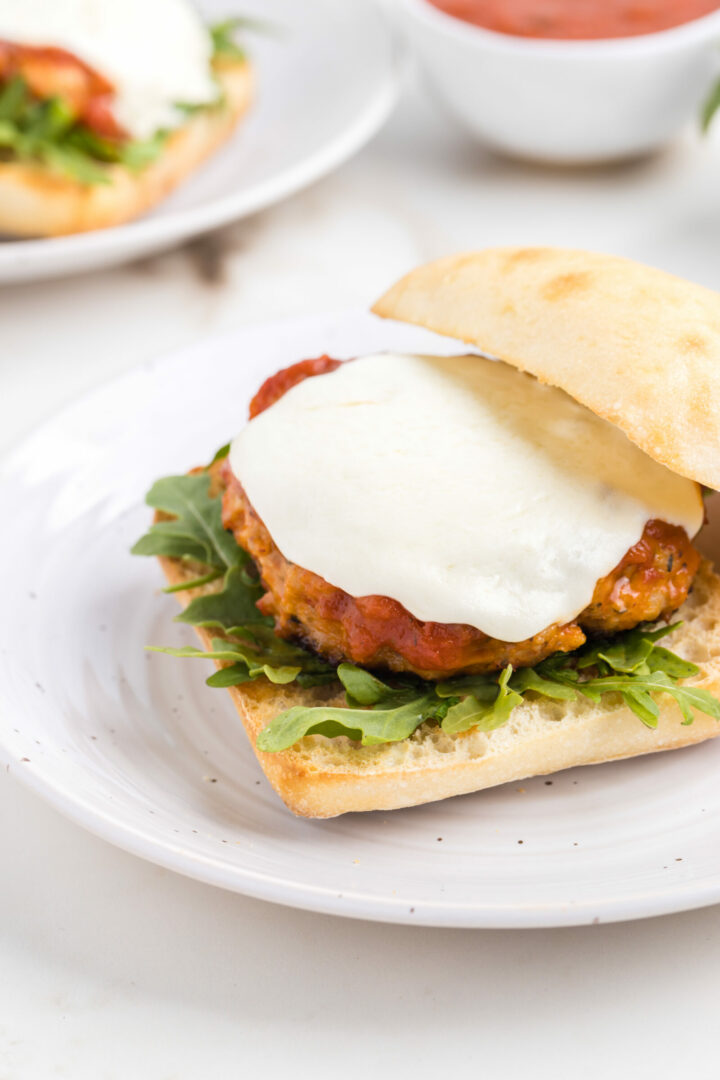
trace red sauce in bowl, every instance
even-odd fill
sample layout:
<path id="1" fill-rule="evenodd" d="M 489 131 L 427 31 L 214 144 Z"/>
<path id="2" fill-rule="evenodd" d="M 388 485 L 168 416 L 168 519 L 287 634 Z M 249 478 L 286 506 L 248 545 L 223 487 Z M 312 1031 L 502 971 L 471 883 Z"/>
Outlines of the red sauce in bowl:
<path id="1" fill-rule="evenodd" d="M 583 40 L 627 37 L 653 33 L 681 25 L 717 10 L 720 6 L 717 0 L 428 0 L 433 6 L 463 21 L 494 31 L 521 37 Z"/>

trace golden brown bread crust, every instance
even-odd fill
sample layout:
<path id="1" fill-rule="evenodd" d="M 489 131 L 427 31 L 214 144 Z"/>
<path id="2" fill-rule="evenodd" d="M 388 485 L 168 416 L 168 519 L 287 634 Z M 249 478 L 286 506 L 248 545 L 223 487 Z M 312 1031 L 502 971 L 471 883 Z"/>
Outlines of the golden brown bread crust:
<path id="1" fill-rule="evenodd" d="M 441 259 L 414 270 L 397 283 L 376 303 L 372 311 L 381 316 L 416 324 L 468 343 L 562 389 L 597 414 L 620 427 L 645 452 L 675 472 L 720 490 L 720 294 L 668 274 L 616 256 L 553 248 L 498 248 Z"/>
<path id="2" fill-rule="evenodd" d="M 351 811 L 387 810 L 429 802 L 575 766 L 603 762 L 686 746 L 720 734 L 720 723 L 698 713 L 692 725 L 683 726 L 680 712 L 667 694 L 658 699 L 660 714 L 657 730 L 650 730 L 618 699 L 608 694 L 599 706 L 583 698 L 571 703 L 524 699 L 505 726 L 487 734 L 475 731 L 453 737 L 427 723 L 405 742 L 362 748 L 344 738 L 306 737 L 289 750 L 272 754 L 256 750 L 256 737 L 276 714 L 294 705 L 344 704 L 344 696 L 327 688 L 302 689 L 292 684 L 278 687 L 262 679 L 229 689 L 256 756 L 274 789 L 296 815 L 323 819 Z M 692 593 L 678 614 L 685 624 L 667 640 L 670 648 L 699 665 L 701 673 L 686 682 L 720 696 L 720 577 L 703 561 Z M 197 576 L 197 569 L 171 558 L 159 559 L 167 580 L 173 585 Z M 217 584 L 176 594 L 183 607 L 196 595 L 216 590 Z M 205 647 L 210 647 L 211 634 L 201 628 L 195 628 Z"/>
<path id="3" fill-rule="evenodd" d="M 0 233 L 21 236 L 57 236 L 94 230 L 122 224 L 143 214 L 163 199 L 190 173 L 229 137 L 251 101 L 253 80 L 250 63 L 224 61 L 215 65 L 216 73 L 225 95 L 224 105 L 199 111 L 169 137 L 159 157 L 137 174 L 120 165 L 106 166 L 111 184 L 87 185 L 56 174 L 38 164 L 15 162 L 0 162 Z"/>

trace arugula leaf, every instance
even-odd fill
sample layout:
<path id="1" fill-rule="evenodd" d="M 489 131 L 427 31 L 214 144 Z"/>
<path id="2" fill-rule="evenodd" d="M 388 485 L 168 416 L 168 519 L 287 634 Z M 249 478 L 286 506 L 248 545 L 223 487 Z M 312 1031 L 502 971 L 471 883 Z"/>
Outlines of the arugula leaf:
<path id="1" fill-rule="evenodd" d="M 635 713 L 646 726 L 653 729 L 657 727 L 659 712 L 659 708 L 657 704 L 646 690 L 636 689 L 623 691 L 622 695 L 624 703 Z"/>
<path id="2" fill-rule="evenodd" d="M 15 76 L 6 83 L 0 90 L 0 121 L 14 121 L 21 115 L 29 100 L 29 93 L 25 82 L 20 76 Z"/>
<path id="3" fill-rule="evenodd" d="M 66 145 L 97 161 L 109 164 L 121 164 L 134 172 L 139 172 L 158 157 L 164 148 L 170 133 L 165 130 L 161 130 L 147 140 L 131 140 L 123 142 L 106 138 L 82 126 L 76 126 L 67 134 Z"/>
<path id="4" fill-rule="evenodd" d="M 253 681 L 255 677 L 250 674 L 245 664 L 240 662 L 219 669 L 206 679 L 206 685 L 216 688 L 225 688 L 242 684 L 249 681 Z"/>
<path id="5" fill-rule="evenodd" d="M 246 646 L 262 657 L 267 663 L 298 666 L 304 673 L 322 674 L 335 673 L 335 667 L 313 653 L 296 644 L 278 637 L 271 628 L 264 624 L 254 624 L 244 627 L 234 627 L 229 632 L 231 636 L 239 636 L 244 639 Z"/>
<path id="6" fill-rule="evenodd" d="M 295 680 L 298 685 L 303 688 L 309 688 L 338 682 L 336 671 L 332 670 L 316 673 L 308 672 L 301 672 Z"/>
<path id="7" fill-rule="evenodd" d="M 576 696 L 574 688 L 551 679 L 543 678 L 534 668 L 523 668 L 514 672 L 509 683 L 510 687 L 518 693 L 523 694 L 530 690 L 541 695 L 554 700 L 573 700 Z"/>
<path id="8" fill-rule="evenodd" d="M 349 663 L 341 663 L 337 668 L 337 676 L 345 688 L 348 701 L 350 705 L 368 706 L 388 702 L 399 695 L 407 696 L 407 688 L 394 689 L 374 676 L 369 672 Z"/>
<path id="9" fill-rule="evenodd" d="M 25 133 L 9 122 L 3 120 L 0 124 L 0 159 L 9 157 L 22 161 L 40 161 L 56 172 L 85 184 L 101 184 L 109 182 L 109 178 L 103 168 L 71 146 L 53 142 L 41 136 Z"/>
<path id="10" fill-rule="evenodd" d="M 257 748 L 268 752 L 276 752 L 287 749 L 304 736 L 312 734 L 321 734 L 331 737 L 343 735 L 366 746 L 401 741 L 407 738 L 424 722 L 436 714 L 440 703 L 433 692 L 429 691 L 410 702 L 391 709 L 358 709 L 320 706 L 308 708 L 296 706 L 278 715 L 260 733 L 257 740 Z"/>
<path id="11" fill-rule="evenodd" d="M 175 617 L 177 621 L 203 627 L 220 627 L 228 631 L 234 630 L 240 624 L 249 626 L 256 624 L 272 625 L 273 619 L 260 614 L 255 604 L 264 592 L 260 584 L 249 584 L 241 566 L 234 566 L 226 572 L 222 589 L 216 592 L 194 598 L 182 612 Z"/>
<path id="12" fill-rule="evenodd" d="M 131 549 L 131 554 L 147 556 L 163 556 L 192 561 L 211 566 L 208 556 L 208 550 L 204 544 L 194 542 L 191 538 L 181 535 L 175 536 L 167 530 L 160 530 L 154 524 L 149 532 L 142 536 Z M 212 569 L 222 574 L 222 570 L 217 566 Z"/>
<path id="13" fill-rule="evenodd" d="M 242 567 L 229 570 L 225 580 L 230 582 L 221 593 L 196 598 L 177 619 L 204 626 L 220 626 L 226 630 L 227 637 L 213 637 L 211 650 L 203 650 L 191 647 L 175 648 L 149 647 L 150 651 L 163 652 L 177 657 L 216 659 L 225 661 L 228 665 L 209 677 L 206 684 L 216 687 L 235 685 L 263 676 L 275 683 L 285 684 L 292 681 L 302 674 L 317 682 L 334 681 L 336 676 L 332 666 L 301 647 L 277 637 L 254 606 L 250 591 L 241 579 Z M 240 626 L 233 625 L 240 614 L 245 616 L 246 625 Z M 205 618 L 208 614 L 222 618 Z"/>
<path id="14" fill-rule="evenodd" d="M 210 477 L 206 471 L 188 475 L 167 477 L 157 481 L 146 495 L 147 504 L 159 511 L 173 516 L 173 520 L 154 523 L 146 534 L 132 549 L 132 554 L 176 555 L 176 544 L 172 544 L 172 551 L 163 551 L 163 539 L 168 538 L 183 538 L 190 542 L 192 552 L 203 551 L 203 557 L 199 560 L 210 566 L 226 569 L 248 563 L 249 557 L 237 544 L 232 534 L 226 531 L 222 524 L 222 500 L 218 497 L 210 497 Z M 152 546 L 152 552 L 145 549 Z M 153 537 L 152 544 L 147 538 Z"/>
<path id="15" fill-rule="evenodd" d="M 484 721 L 493 714 L 493 703 L 480 702 L 472 693 L 461 700 L 453 699 L 441 723 L 442 729 L 449 734 L 457 734 L 465 732 L 473 728 L 482 728 Z"/>
<path id="16" fill-rule="evenodd" d="M 120 145 L 117 161 L 134 173 L 139 173 L 158 158 L 164 149 L 171 132 L 164 130 L 159 130 L 151 138 L 144 140 L 132 140 Z"/>
<path id="17" fill-rule="evenodd" d="M 610 645 L 603 647 L 598 653 L 598 657 L 607 663 L 613 671 L 629 674 L 646 667 L 647 661 L 654 648 L 653 642 L 647 637 L 642 636 L 638 631 L 629 631 Z"/>
<path id="18" fill-rule="evenodd" d="M 674 679 L 686 679 L 698 674 L 700 670 L 698 666 L 691 662 L 683 659 L 665 648 L 656 646 L 648 658 L 647 665 L 650 672 L 662 671 Z"/>
<path id="19" fill-rule="evenodd" d="M 695 709 L 720 721 L 720 701 L 708 691 L 703 689 L 678 685 L 666 672 L 659 670 L 644 675 L 634 676 L 613 676 L 596 678 L 577 684 L 578 690 L 588 696 L 614 692 L 633 695 L 642 702 L 646 700 L 644 695 L 651 693 L 666 693 L 671 695 L 682 708 Z M 682 712 L 685 717 L 693 714 Z"/>
<path id="20" fill-rule="evenodd" d="M 538 667 L 556 670 L 562 665 L 563 655 L 569 656 L 575 668 L 580 671 L 591 667 L 606 675 L 615 670 L 630 673 L 641 670 L 652 654 L 655 642 L 671 633 L 683 624 L 679 622 L 652 630 L 642 627 L 620 633 L 612 639 L 603 638 L 588 643 L 572 654 L 557 654 L 542 662 Z"/>
<path id="21" fill-rule="evenodd" d="M 216 659 L 244 666 L 250 680 L 264 674 L 273 683 L 283 684 L 293 681 L 300 672 L 301 668 L 287 665 L 276 666 L 266 663 L 261 655 L 256 655 L 251 648 L 244 648 L 224 638 L 213 639 L 211 650 L 203 650 L 192 647 L 173 648 L 148 646 L 148 651 L 158 652 L 182 658 Z"/>
<path id="22" fill-rule="evenodd" d="M 201 587 L 214 581 L 223 576 L 219 569 L 214 569 L 204 575 L 172 585 L 164 587 L 162 593 L 173 594 L 179 592 Z"/>
<path id="23" fill-rule="evenodd" d="M 241 61 L 246 58 L 245 50 L 236 43 L 235 35 L 243 26 L 244 19 L 237 17 L 226 19 L 209 27 L 214 56 Z"/>
<path id="24" fill-rule="evenodd" d="M 74 115 L 68 104 L 62 98 L 54 97 L 41 102 L 37 102 L 27 107 L 25 118 L 25 133 L 40 140 L 55 141 L 67 133 L 74 124 Z"/>
<path id="25" fill-rule="evenodd" d="M 468 694 L 473 695 L 478 701 L 493 701 L 496 695 L 497 682 L 496 678 L 490 675 L 470 675 L 468 676 L 460 676 L 452 679 L 439 682 L 436 686 L 438 696 L 445 698 Z"/>
<path id="26" fill-rule="evenodd" d="M 210 467 L 218 462 L 218 461 L 223 460 L 229 455 L 231 444 L 227 443 L 217 450 L 210 463 Z"/>
<path id="27" fill-rule="evenodd" d="M 451 706 L 441 724 L 442 730 L 450 734 L 458 734 L 473 728 L 488 732 L 504 725 L 508 720 L 515 706 L 522 703 L 522 696 L 508 686 L 513 669 L 509 664 L 501 673 L 497 682 L 497 690 L 493 702 L 479 702 L 474 694 Z"/>
<path id="28" fill-rule="evenodd" d="M 15 76 L 0 89 L 0 156 L 15 158 L 19 160 L 41 162 L 54 171 L 87 185 L 106 184 L 112 181 L 105 165 L 119 163 L 134 171 L 139 171 L 156 158 L 163 149 L 168 133 L 162 130 L 149 140 L 115 140 L 102 137 L 79 121 L 68 102 L 59 96 L 37 101 L 22 76 Z"/>
<path id="29" fill-rule="evenodd" d="M 707 134 L 716 113 L 720 107 L 720 78 L 712 87 L 701 108 L 700 120 L 701 130 L 703 134 Z"/>
<path id="30" fill-rule="evenodd" d="M 241 31 L 245 31 L 269 34 L 276 34 L 278 30 L 274 23 L 266 20 L 247 17 L 235 16 L 214 24 L 209 27 L 214 56 L 218 58 L 225 58 L 240 61 L 246 59 L 246 50 L 236 41 L 236 35 Z"/>
<path id="31" fill-rule="evenodd" d="M 269 627 L 274 620 L 261 614 L 256 605 L 263 592 L 249 557 L 222 524 L 222 499 L 210 493 L 211 478 L 207 471 L 164 478 L 154 483 L 145 500 L 149 505 L 166 514 L 173 515 L 172 519 L 154 523 L 143 537 L 131 548 L 133 554 L 195 560 L 208 568 L 208 573 L 171 587 L 172 592 L 204 585 L 223 576 L 223 584 L 219 590 L 193 598 L 175 620 L 203 627 L 218 627 L 231 634 L 240 635 L 250 631 L 254 646 L 249 646 L 250 652 L 257 651 L 261 630 Z M 276 661 L 281 641 L 272 634 L 273 647 L 271 657 L 269 642 L 265 639 L 266 661 L 252 668 L 258 674 L 268 674 L 264 669 L 297 668 L 297 674 L 308 667 L 307 663 L 287 662 L 289 650 L 313 661 L 307 670 L 326 671 L 327 667 L 303 650 L 282 643 L 284 661 Z M 213 461 L 224 456 L 221 450 Z"/>

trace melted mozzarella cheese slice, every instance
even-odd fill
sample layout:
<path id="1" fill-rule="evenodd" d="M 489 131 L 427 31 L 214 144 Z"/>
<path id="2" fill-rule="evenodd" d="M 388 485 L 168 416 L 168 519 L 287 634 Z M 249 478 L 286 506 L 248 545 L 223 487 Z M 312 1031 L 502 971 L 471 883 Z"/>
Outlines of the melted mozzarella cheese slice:
<path id="1" fill-rule="evenodd" d="M 0 0 L 0 38 L 18 44 L 61 47 L 73 53 L 111 81 L 117 93 L 112 107 L 116 119 L 135 139 L 149 138 L 161 129 L 175 127 L 186 118 L 176 107 L 177 103 L 208 104 L 218 99 L 218 89 L 210 68 L 212 47 L 208 30 L 195 10 L 186 0 Z"/>
<path id="2" fill-rule="evenodd" d="M 623 433 L 556 388 L 542 385 L 509 365 L 476 356 L 441 357 L 382 354 L 351 361 L 333 373 L 306 379 L 250 423 L 231 444 L 230 465 L 284 556 L 354 596 L 377 594 L 394 598 L 420 620 L 471 625 L 495 638 L 512 642 L 527 639 L 552 624 L 568 622 L 590 602 L 597 581 L 613 569 L 654 517 L 681 526 L 693 537 L 703 523 L 703 506 L 698 486 L 658 464 L 628 440 Z"/>

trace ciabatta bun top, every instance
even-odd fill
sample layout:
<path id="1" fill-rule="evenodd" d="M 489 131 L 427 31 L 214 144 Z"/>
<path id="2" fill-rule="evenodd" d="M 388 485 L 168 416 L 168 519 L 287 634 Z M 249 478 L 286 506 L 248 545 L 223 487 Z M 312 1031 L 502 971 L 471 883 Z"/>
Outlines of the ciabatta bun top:
<path id="1" fill-rule="evenodd" d="M 443 258 L 412 271 L 392 287 L 372 308 L 377 315 L 423 326 L 438 333 L 458 339 L 566 391 L 589 409 L 617 426 L 646 453 L 676 473 L 720 490 L 720 294 L 669 274 L 623 258 L 576 250 L 539 248 L 499 248 Z"/>

